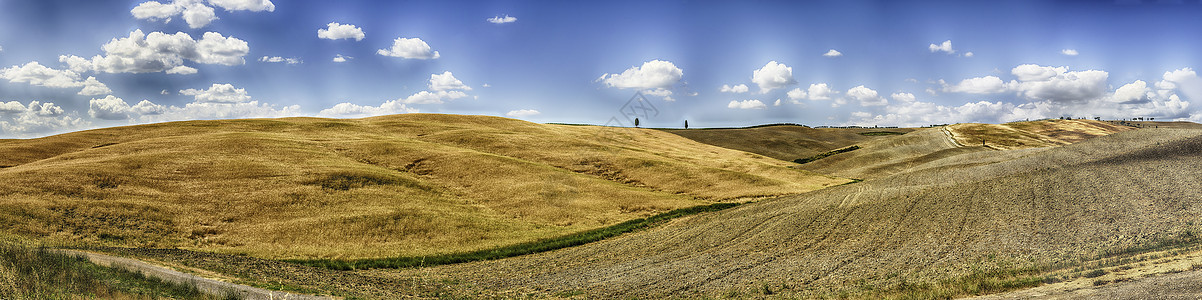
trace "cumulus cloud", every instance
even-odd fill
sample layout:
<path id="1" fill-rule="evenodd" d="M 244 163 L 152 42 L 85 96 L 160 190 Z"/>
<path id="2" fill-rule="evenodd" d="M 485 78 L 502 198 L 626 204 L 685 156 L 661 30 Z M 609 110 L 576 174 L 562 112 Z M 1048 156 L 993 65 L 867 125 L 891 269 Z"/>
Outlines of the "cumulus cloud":
<path id="1" fill-rule="evenodd" d="M 172 34 L 157 32 L 146 34 L 139 30 L 135 30 L 127 37 L 119 39 L 115 38 L 101 47 L 106 54 L 93 56 L 90 60 L 75 56 L 60 56 L 60 61 L 69 65 L 71 70 L 76 72 L 93 71 L 112 73 L 139 73 L 172 71 L 176 74 L 193 74 L 196 70 L 190 67 L 181 69 L 185 60 L 204 64 L 240 65 L 245 63 L 244 57 L 249 51 L 249 46 L 245 41 L 232 37 L 227 37 L 215 32 L 205 32 L 200 40 L 194 40 L 188 33 L 179 32 Z"/>
<path id="2" fill-rule="evenodd" d="M 638 67 L 632 67 L 624 71 L 620 74 L 603 74 L 598 80 L 611 87 L 622 88 L 650 89 L 659 88 L 667 89 L 680 82 L 683 76 L 683 70 L 677 67 L 670 61 L 653 60 L 644 63 Z"/>
<path id="3" fill-rule="evenodd" d="M 184 75 L 195 74 L 199 71 L 194 68 L 186 66 L 177 66 L 172 68 L 165 71 L 166 74 L 175 74 Z"/>
<path id="4" fill-rule="evenodd" d="M 943 52 L 949 54 L 955 53 L 955 50 L 953 49 L 951 40 L 947 40 L 939 44 L 930 44 L 929 47 L 930 52 L 934 53 L 935 52 Z"/>
<path id="5" fill-rule="evenodd" d="M 461 81 L 455 78 L 451 71 L 446 71 L 441 74 L 432 74 L 428 86 L 429 89 L 435 91 L 460 90 L 471 90 L 472 88 L 466 85 Z"/>
<path id="6" fill-rule="evenodd" d="M 849 89 L 846 94 L 850 99 L 858 101 L 861 106 L 880 106 L 888 104 L 888 100 L 879 96 L 878 92 L 862 85 Z"/>
<path id="7" fill-rule="evenodd" d="M 402 99 L 396 100 L 406 104 L 440 104 L 447 100 L 457 99 L 467 97 L 467 94 L 461 91 L 455 90 L 450 91 L 438 91 L 434 92 L 426 91 L 421 91 Z"/>
<path id="8" fill-rule="evenodd" d="M 830 96 L 833 92 L 826 83 L 819 83 L 815 84 L 811 84 L 808 88 L 808 95 L 810 100 L 827 100 L 832 98 Z"/>
<path id="9" fill-rule="evenodd" d="M 987 76 L 983 77 L 980 77 L 965 79 L 955 85 L 947 86 L 942 89 L 946 92 L 951 92 L 975 94 L 983 94 L 1000 93 L 1007 90 L 1007 84 L 998 77 L 994 76 Z"/>
<path id="10" fill-rule="evenodd" d="M 786 93 L 789 99 L 794 100 L 794 101 L 799 100 L 806 99 L 807 97 L 807 93 L 806 91 L 801 89 L 802 88 L 796 88 Z"/>
<path id="11" fill-rule="evenodd" d="M 505 17 L 499 16 L 497 16 L 490 18 L 487 19 L 488 22 L 496 24 L 502 24 L 516 22 L 518 18 L 507 15 L 503 16 Z"/>
<path id="12" fill-rule="evenodd" d="M 31 101 L 27 106 L 15 101 L 8 102 L 0 102 L 0 132 L 14 136 L 22 137 L 37 134 L 51 133 L 77 129 L 90 123 L 75 116 L 68 114 L 59 106 L 49 102 Z"/>
<path id="13" fill-rule="evenodd" d="M 82 88 L 78 94 L 88 96 L 111 93 L 111 90 L 104 84 L 100 82 L 94 77 L 89 77 L 84 80 L 80 80 L 80 75 L 74 71 L 68 70 L 60 70 L 42 66 L 39 62 L 33 61 L 21 66 L 14 66 L 0 70 L 0 78 L 9 80 L 11 82 L 22 82 L 37 86 L 42 86 L 56 88 Z"/>
<path id="14" fill-rule="evenodd" d="M 1032 65 L 1022 65 L 1012 70 L 1012 73 L 1019 77 L 1020 81 L 1011 83 L 1011 87 L 1020 93 L 1019 95 L 1029 99 L 1037 100 L 1068 101 L 1083 101 L 1101 98 L 1107 91 L 1108 87 L 1107 83 L 1108 73 L 1100 70 L 1070 71 L 1063 67 L 1057 68 Z"/>
<path id="15" fill-rule="evenodd" d="M 396 38 L 390 49 L 378 49 L 377 54 L 385 56 L 406 58 L 407 59 L 436 59 L 440 57 L 439 52 L 434 50 L 424 41 L 419 38 Z"/>
<path id="16" fill-rule="evenodd" d="M 506 113 L 506 116 L 513 118 L 523 118 L 541 114 L 538 110 L 524 109 L 519 110 L 513 110 Z"/>
<path id="17" fill-rule="evenodd" d="M 967 57 L 972 58 L 975 54 L 972 52 L 967 52 L 962 56 Z"/>
<path id="18" fill-rule="evenodd" d="M 1042 66 L 1031 64 L 1024 64 L 1016 67 L 1011 70 L 1011 73 L 1017 77 L 1021 81 L 1041 81 L 1050 79 L 1067 71 L 1067 67 L 1058 67 Z"/>
<path id="19" fill-rule="evenodd" d="M 319 38 L 332 40 L 345 39 L 354 39 L 359 42 L 365 38 L 365 34 L 361 28 L 351 24 L 342 24 L 335 22 L 327 23 L 327 28 L 323 29 L 318 29 L 317 34 Z"/>
<path id="20" fill-rule="evenodd" d="M 256 101 L 247 101 L 249 102 L 231 103 L 203 102 L 191 102 L 182 107 L 172 106 L 164 108 L 162 113 L 142 115 L 139 120 L 147 122 L 155 122 L 185 120 L 216 119 L 257 118 L 266 118 L 289 117 L 301 115 L 300 107 L 296 105 L 277 107 L 273 105 Z M 152 108 L 155 106 L 143 106 Z"/>
<path id="21" fill-rule="evenodd" d="M 103 98 L 94 98 L 89 101 L 89 115 L 94 118 L 106 120 L 124 120 L 129 118 L 131 107 L 123 99 L 110 95 Z"/>
<path id="22" fill-rule="evenodd" d="M 207 90 L 190 89 L 180 90 L 179 94 L 194 96 L 196 103 L 238 103 L 247 102 L 251 100 L 245 89 L 239 89 L 230 84 L 212 84 Z"/>
<path id="23" fill-rule="evenodd" d="M 768 106 L 759 100 L 753 100 L 734 101 L 730 101 L 727 107 L 733 109 L 763 109 Z"/>
<path id="24" fill-rule="evenodd" d="M 1115 91 L 1111 98 L 1112 101 L 1125 104 L 1144 103 L 1150 99 L 1148 94 L 1151 90 L 1147 86 L 1146 82 L 1137 79 L 1135 82 L 1124 85 Z"/>
<path id="25" fill-rule="evenodd" d="M 297 64 L 304 63 L 300 59 L 294 58 L 287 58 L 276 56 L 264 56 L 259 59 L 260 62 L 280 63 L 293 64 Z"/>
<path id="26" fill-rule="evenodd" d="M 758 85 L 762 93 L 766 93 L 774 89 L 786 87 L 797 83 L 792 74 L 792 68 L 775 61 L 770 61 L 763 67 L 757 70 L 753 71 L 752 81 Z"/>
<path id="27" fill-rule="evenodd" d="M 155 104 L 149 101 L 144 99 L 129 109 L 132 112 L 141 115 L 160 115 L 166 112 L 167 108 L 163 105 Z"/>
<path id="28" fill-rule="evenodd" d="M 1078 55 L 1079 54 L 1077 50 L 1073 49 L 1063 49 L 1061 52 L 1063 55 L 1074 56 Z"/>
<path id="29" fill-rule="evenodd" d="M 200 0 L 176 0 L 166 3 L 155 1 L 148 1 L 139 4 L 130 11 L 135 18 L 154 21 L 163 20 L 169 23 L 173 17 L 182 16 L 186 23 L 193 29 L 205 27 L 213 21 L 218 19 L 213 8 Z M 256 12 L 265 11 L 274 11 L 275 5 L 269 0 L 208 0 L 208 4 L 214 5 L 229 11 L 247 10 Z"/>
<path id="30" fill-rule="evenodd" d="M 320 111 L 317 115 L 327 117 L 364 117 L 403 113 L 415 113 L 420 111 L 417 109 L 408 107 L 404 104 L 400 103 L 396 100 L 393 100 L 385 102 L 379 106 L 364 106 L 345 102 L 337 104 L 330 108 Z"/>
<path id="31" fill-rule="evenodd" d="M 1202 100 L 1202 80 L 1192 68 L 1184 68 L 1176 70 L 1165 72 L 1163 76 L 1162 85 L 1159 81 L 1157 86 L 1171 86 L 1171 89 L 1178 89 L 1187 97 L 1191 100 Z"/>
<path id="32" fill-rule="evenodd" d="M 275 8 L 274 4 L 269 0 L 207 0 L 211 4 L 220 7 L 228 11 L 232 11 L 245 10 L 255 12 L 265 11 L 272 12 Z"/>
<path id="33" fill-rule="evenodd" d="M 823 56 L 828 57 L 839 57 L 843 55 L 842 53 L 834 49 L 830 49 L 829 51 L 824 54 L 823 55 Z"/>
<path id="34" fill-rule="evenodd" d="M 903 103 L 907 103 L 916 101 L 916 97 L 914 94 L 908 93 L 893 93 L 892 95 L 891 93 L 891 98 L 896 101 Z"/>
<path id="35" fill-rule="evenodd" d="M 353 57 L 348 56 L 344 56 L 340 54 L 336 54 L 336 55 L 332 60 L 333 62 L 337 62 L 339 63 L 348 61 L 349 59 L 353 59 Z"/>
<path id="36" fill-rule="evenodd" d="M 739 84 L 734 86 L 724 85 L 720 88 L 720 92 L 735 93 L 744 93 L 749 91 L 749 87 L 747 85 L 743 84 Z"/>

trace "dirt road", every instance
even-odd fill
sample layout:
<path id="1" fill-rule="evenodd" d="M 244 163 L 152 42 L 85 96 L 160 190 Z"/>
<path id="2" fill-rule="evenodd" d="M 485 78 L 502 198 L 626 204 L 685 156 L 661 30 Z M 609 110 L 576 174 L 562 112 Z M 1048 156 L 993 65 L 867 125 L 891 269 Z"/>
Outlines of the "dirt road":
<path id="1" fill-rule="evenodd" d="M 210 279 L 177 271 L 138 260 L 101 254 L 74 250 L 59 250 L 64 253 L 74 255 L 84 255 L 92 262 L 99 265 L 111 267 L 120 267 L 129 270 L 143 273 L 144 275 L 159 278 L 165 281 L 180 283 L 195 283 L 199 290 L 207 294 L 223 296 L 231 292 L 236 293 L 249 300 L 268 299 L 302 300 L 311 299 L 335 299 L 327 296 L 304 295 L 278 291 L 273 291 L 237 284 Z"/>

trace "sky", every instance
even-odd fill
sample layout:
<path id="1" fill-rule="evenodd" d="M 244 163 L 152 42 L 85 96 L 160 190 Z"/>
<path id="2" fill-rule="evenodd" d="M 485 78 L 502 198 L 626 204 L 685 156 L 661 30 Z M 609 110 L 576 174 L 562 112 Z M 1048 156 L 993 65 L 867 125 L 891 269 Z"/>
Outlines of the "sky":
<path id="1" fill-rule="evenodd" d="M 590 1 L 124 0 L 70 1 L 0 0 L 0 138 L 32 138 L 85 129 L 182 120 L 311 116 L 343 119 L 417 112 L 503 116 L 536 122 L 631 126 L 636 116 L 644 127 L 723 127 L 778 123 L 839 126 L 913 126 L 965 122 L 993 123 L 1060 117 L 1202 121 L 1202 90 L 1202 82 L 1195 70 L 1202 61 L 1202 4 L 1197 1 Z"/>

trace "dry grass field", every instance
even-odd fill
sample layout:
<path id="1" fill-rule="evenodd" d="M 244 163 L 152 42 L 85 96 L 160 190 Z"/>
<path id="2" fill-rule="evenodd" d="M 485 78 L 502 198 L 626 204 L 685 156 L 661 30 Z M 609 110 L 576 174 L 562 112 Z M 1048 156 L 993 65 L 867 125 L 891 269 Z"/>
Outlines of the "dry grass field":
<path id="1" fill-rule="evenodd" d="M 664 131 L 685 137 L 702 143 L 759 154 L 785 161 L 808 157 L 830 150 L 841 148 L 868 141 L 896 136 L 888 133 L 904 134 L 916 130 L 912 128 L 813 128 L 795 125 L 769 125 L 743 128 L 692 129 L 688 130 L 674 129 L 665 129 Z"/>
<path id="2" fill-rule="evenodd" d="M 420 275 L 471 282 L 460 287 L 475 295 L 576 294 L 607 298 L 646 297 L 816 297 L 821 296 L 937 298 L 991 293 L 1060 279 L 1042 277 L 1042 271 L 1103 258 L 1124 259 L 1125 255 L 1171 245 L 1197 245 L 1202 232 L 1202 130 L 1146 129 L 1118 133 L 1065 146 L 996 152 L 1023 153 L 1000 161 L 976 164 L 977 152 L 957 155 L 965 163 L 905 172 L 872 180 L 767 201 L 677 221 L 658 228 L 584 246 L 516 258 L 408 271 L 371 271 L 364 274 L 405 278 Z M 1059 271 L 1077 277 L 1093 277 L 1087 269 Z"/>
<path id="3" fill-rule="evenodd" d="M 1000 124 L 961 123 L 947 126 L 948 131 L 952 134 L 957 142 L 962 145 L 975 146 L 979 145 L 1000 150 L 1022 149 L 1063 145 L 1078 142 L 1086 139 L 1122 131 L 1134 129 L 1133 127 L 1119 125 L 1106 122 L 1090 120 L 1050 120 L 1016 122 Z"/>
<path id="4" fill-rule="evenodd" d="M 754 154 L 707 145 L 657 130 L 548 125 L 494 117 L 422 114 L 409 114 L 352 120 L 305 118 L 176 122 L 92 130 L 36 139 L 0 141 L 0 230 L 52 243 L 145 247 L 173 247 L 275 258 L 348 258 L 424 255 L 475 250 L 548 238 L 605 226 L 678 208 L 723 201 L 738 201 L 801 193 L 850 181 L 791 168 L 789 163 Z"/>

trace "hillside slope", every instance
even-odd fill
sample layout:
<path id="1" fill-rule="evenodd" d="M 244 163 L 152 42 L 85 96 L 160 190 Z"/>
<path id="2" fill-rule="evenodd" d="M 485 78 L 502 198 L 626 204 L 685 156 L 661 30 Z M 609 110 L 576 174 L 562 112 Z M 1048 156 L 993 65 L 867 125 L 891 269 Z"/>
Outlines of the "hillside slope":
<path id="1" fill-rule="evenodd" d="M 924 286 L 984 272 L 1020 270 L 1025 267 L 1065 263 L 1169 241 L 1197 242 L 1202 222 L 1202 130 L 1147 129 L 1114 134 L 1060 147 L 1019 150 L 1025 154 L 999 162 L 949 164 L 940 168 L 912 171 L 872 180 L 754 204 L 674 222 L 659 228 L 580 247 L 522 257 L 398 273 L 405 277 L 431 273 L 468 282 L 478 292 L 498 291 L 562 293 L 579 291 L 595 297 L 690 297 L 696 293 L 711 296 L 765 295 L 764 290 L 780 296 L 855 295 L 899 288 Z"/>
<path id="2" fill-rule="evenodd" d="M 178 122 L 100 129 L 29 140 L 7 140 L 0 145 L 0 230 L 53 242 L 156 247 L 179 247 L 273 258 L 338 258 L 419 255 L 474 250 L 541 239 L 596 228 L 681 207 L 717 202 L 800 193 L 843 183 L 849 180 L 788 168 L 789 163 L 749 153 L 706 145 L 657 130 L 550 125 L 494 117 L 422 114 L 411 114 L 351 120 L 300 118 Z"/>
<path id="3" fill-rule="evenodd" d="M 986 124 L 968 123 L 922 129 L 900 136 L 889 136 L 860 143 L 858 150 L 831 156 L 799 166 L 803 169 L 843 177 L 865 179 L 878 178 L 898 173 L 933 168 L 940 168 L 962 164 L 982 164 L 1009 160 L 1029 154 L 1032 151 L 993 151 L 1027 149 L 1064 145 L 1133 128 L 1092 120 L 1042 120 L 998 124 Z M 986 141 L 986 145 L 982 146 L 982 141 Z"/>
<path id="4" fill-rule="evenodd" d="M 904 134 L 916 129 L 913 128 L 815 128 L 793 125 L 770 125 L 744 128 L 692 129 L 688 130 L 674 129 L 665 129 L 664 131 L 685 137 L 702 143 L 759 154 L 786 161 L 790 161 L 815 155 L 823 152 L 873 140 L 894 136 L 889 133 Z"/>

